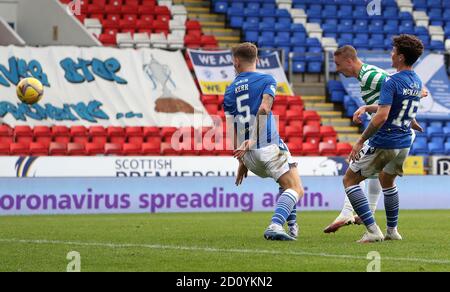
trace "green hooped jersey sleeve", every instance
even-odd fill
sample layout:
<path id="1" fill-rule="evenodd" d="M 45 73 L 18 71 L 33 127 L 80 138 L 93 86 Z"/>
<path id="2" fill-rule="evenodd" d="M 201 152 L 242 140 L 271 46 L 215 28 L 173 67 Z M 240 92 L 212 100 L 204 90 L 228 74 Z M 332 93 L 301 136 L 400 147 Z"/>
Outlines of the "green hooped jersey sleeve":
<path id="1" fill-rule="evenodd" d="M 362 68 L 359 74 L 358 79 L 360 83 L 362 98 L 367 105 L 377 104 L 379 100 L 382 85 L 385 81 L 387 76 L 390 76 L 387 72 L 382 69 L 375 66 L 370 65 L 366 64 L 363 64 Z"/>

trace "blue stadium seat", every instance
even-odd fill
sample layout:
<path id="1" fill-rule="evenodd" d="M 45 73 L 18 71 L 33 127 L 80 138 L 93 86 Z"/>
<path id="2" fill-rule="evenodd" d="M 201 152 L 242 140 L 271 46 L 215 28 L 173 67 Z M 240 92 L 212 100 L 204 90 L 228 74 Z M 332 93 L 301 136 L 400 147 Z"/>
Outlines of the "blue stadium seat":
<path id="1" fill-rule="evenodd" d="M 446 138 L 450 138 L 450 126 L 447 126 L 443 128 L 443 132 Z"/>
<path id="2" fill-rule="evenodd" d="M 446 142 L 445 145 L 445 155 L 450 155 L 450 142 Z"/>
<path id="3" fill-rule="evenodd" d="M 429 154 L 432 155 L 445 155 L 445 150 L 444 145 L 445 144 L 441 143 L 430 142 L 428 145 L 429 150 Z"/>
<path id="4" fill-rule="evenodd" d="M 429 49 L 435 51 L 445 51 L 445 47 L 443 42 L 442 41 L 432 40 L 430 42 Z"/>
<path id="5" fill-rule="evenodd" d="M 419 143 L 416 141 L 413 145 L 411 149 L 411 154 L 414 155 L 425 156 L 429 154 L 428 144 L 426 143 Z"/>
<path id="6" fill-rule="evenodd" d="M 227 12 L 228 8 L 228 3 L 226 2 L 216 2 L 214 10 L 216 13 L 225 14 Z"/>
<path id="7" fill-rule="evenodd" d="M 305 62 L 306 60 L 306 54 L 305 56 L 306 51 L 306 47 L 301 46 L 297 45 L 298 46 L 293 47 L 292 52 L 294 53 L 293 57 L 293 61 L 296 62 Z"/>
<path id="8" fill-rule="evenodd" d="M 312 62 L 308 63 L 307 71 L 310 73 L 321 73 L 322 71 L 322 63 L 320 62 Z"/>
<path id="9" fill-rule="evenodd" d="M 336 102 L 343 103 L 344 101 L 345 91 L 335 90 L 333 91 L 331 91 L 331 95 L 330 98 L 332 102 Z"/>
<path id="10" fill-rule="evenodd" d="M 293 62 L 293 72 L 296 73 L 305 73 L 306 71 L 306 63 L 304 62 Z"/>

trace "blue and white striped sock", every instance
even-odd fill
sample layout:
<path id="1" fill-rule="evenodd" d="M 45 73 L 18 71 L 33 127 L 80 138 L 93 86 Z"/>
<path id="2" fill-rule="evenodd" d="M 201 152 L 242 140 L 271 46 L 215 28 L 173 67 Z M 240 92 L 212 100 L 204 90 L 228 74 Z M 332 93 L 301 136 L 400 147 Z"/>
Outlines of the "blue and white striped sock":
<path id="1" fill-rule="evenodd" d="M 375 225 L 375 220 L 369 206 L 368 200 L 363 191 L 359 185 L 355 185 L 347 188 L 345 191 L 355 211 L 364 223 L 367 228 L 371 227 L 371 226 Z"/>
<path id="2" fill-rule="evenodd" d="M 393 228 L 397 227 L 398 223 L 399 211 L 399 199 L 398 190 L 396 186 L 393 187 L 385 189 L 383 189 L 384 197 L 384 201 L 387 220 L 387 225 L 389 228 Z"/>
<path id="3" fill-rule="evenodd" d="M 295 204 L 290 214 L 287 219 L 288 226 L 294 226 L 297 222 L 297 208 L 296 204 Z"/>
<path id="4" fill-rule="evenodd" d="M 272 223 L 282 226 L 285 224 L 287 219 L 290 215 L 293 209 L 297 202 L 298 195 L 295 191 L 291 189 L 288 189 L 283 192 L 279 198 L 275 211 L 275 213 L 272 218 Z"/>

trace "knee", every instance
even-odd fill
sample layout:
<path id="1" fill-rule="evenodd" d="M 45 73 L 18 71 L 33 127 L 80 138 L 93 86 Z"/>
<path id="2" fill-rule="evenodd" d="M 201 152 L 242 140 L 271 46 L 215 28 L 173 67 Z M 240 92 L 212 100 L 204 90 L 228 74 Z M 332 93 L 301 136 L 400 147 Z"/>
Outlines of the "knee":
<path id="1" fill-rule="evenodd" d="M 343 181 L 342 181 L 345 188 L 348 188 L 350 185 L 350 179 L 347 174 L 343 177 Z"/>
<path id="2" fill-rule="evenodd" d="M 302 186 L 298 186 L 294 188 L 294 191 L 296 191 L 298 195 L 298 199 L 302 198 L 304 195 L 304 188 Z"/>

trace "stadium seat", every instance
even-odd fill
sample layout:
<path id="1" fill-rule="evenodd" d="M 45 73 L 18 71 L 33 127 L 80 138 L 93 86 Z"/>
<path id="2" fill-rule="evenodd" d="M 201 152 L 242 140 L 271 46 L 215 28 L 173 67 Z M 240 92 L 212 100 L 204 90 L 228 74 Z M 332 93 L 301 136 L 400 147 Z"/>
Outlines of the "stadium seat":
<path id="1" fill-rule="evenodd" d="M 124 128 L 115 126 L 113 126 L 107 128 L 107 133 L 109 140 L 110 143 L 117 144 L 124 144 L 126 140 L 126 137 Z"/>
<path id="2" fill-rule="evenodd" d="M 84 156 L 87 154 L 85 144 L 77 143 L 69 143 L 67 146 L 67 154 L 70 156 Z"/>
<path id="3" fill-rule="evenodd" d="M 142 154 L 142 152 L 141 145 L 137 144 L 130 143 L 127 143 L 123 144 L 123 154 L 126 156 L 138 156 Z"/>
<path id="4" fill-rule="evenodd" d="M 320 133 L 320 128 L 316 126 L 309 125 L 305 125 L 303 129 L 303 135 L 305 138 L 305 142 L 307 142 L 313 144 L 318 144 L 320 141 L 321 136 Z"/>
<path id="5" fill-rule="evenodd" d="M 33 134 L 32 129 L 28 126 L 17 126 L 14 128 L 15 142 L 18 143 L 30 144 L 33 140 Z"/>
<path id="6" fill-rule="evenodd" d="M 0 156 L 6 156 L 10 155 L 10 144 L 12 143 L 8 143 L 0 142 Z"/>
<path id="7" fill-rule="evenodd" d="M 86 154 L 90 156 L 98 155 L 102 155 L 105 154 L 105 143 L 88 143 L 85 145 L 86 149 Z"/>
<path id="8" fill-rule="evenodd" d="M 305 142 L 307 143 L 303 143 L 302 148 L 302 152 L 304 156 L 319 156 L 319 151 L 318 144 L 316 144 Z"/>
<path id="9" fill-rule="evenodd" d="M 337 155 L 340 156 L 348 156 L 350 153 L 352 149 L 352 146 L 350 144 L 346 143 L 337 143 L 336 147 Z"/>
<path id="10" fill-rule="evenodd" d="M 140 145 L 143 143 L 144 139 L 144 137 L 142 127 L 126 127 L 125 131 L 127 139 L 127 142 L 130 143 Z"/>
<path id="11" fill-rule="evenodd" d="M 322 142 L 319 145 L 319 152 L 321 156 L 336 156 L 337 154 L 336 144 L 332 143 Z"/>
<path id="12" fill-rule="evenodd" d="M 12 128 L 6 125 L 0 125 L 0 143 L 2 143 L 9 144 L 13 142 L 13 134 L 14 132 Z M 9 149 L 9 147 L 7 148 Z M 7 151 L 9 152 L 9 150 Z"/>
<path id="13" fill-rule="evenodd" d="M 48 156 L 49 154 L 48 144 L 43 143 L 33 142 L 34 143 L 30 143 L 30 155 L 33 156 Z"/>
<path id="14" fill-rule="evenodd" d="M 33 130 L 33 134 L 34 136 L 35 142 L 44 144 L 47 148 L 49 148 L 48 147 L 52 141 L 52 135 L 51 128 L 50 128 L 46 126 L 35 126 Z"/>
<path id="15" fill-rule="evenodd" d="M 70 129 L 70 136 L 73 138 L 71 139 L 73 143 L 84 144 L 88 143 L 89 139 L 87 128 L 83 126 L 72 126 Z M 68 147 L 68 151 L 70 152 L 70 147 Z"/>
<path id="16" fill-rule="evenodd" d="M 66 143 L 62 143 L 52 142 L 49 147 L 49 154 L 52 156 L 63 156 L 67 155 L 67 145 Z"/>
<path id="17" fill-rule="evenodd" d="M 30 144 L 24 143 L 14 143 L 10 144 L 10 155 L 15 156 L 28 156 L 30 153 Z"/>
<path id="18" fill-rule="evenodd" d="M 107 133 L 106 129 L 102 126 L 91 126 L 89 129 L 89 136 L 92 143 L 101 144 L 105 144 L 107 141 Z"/>
<path id="19" fill-rule="evenodd" d="M 105 146 L 105 155 L 118 155 L 116 156 L 122 155 L 122 153 L 123 149 L 122 144 L 106 143 Z"/>

